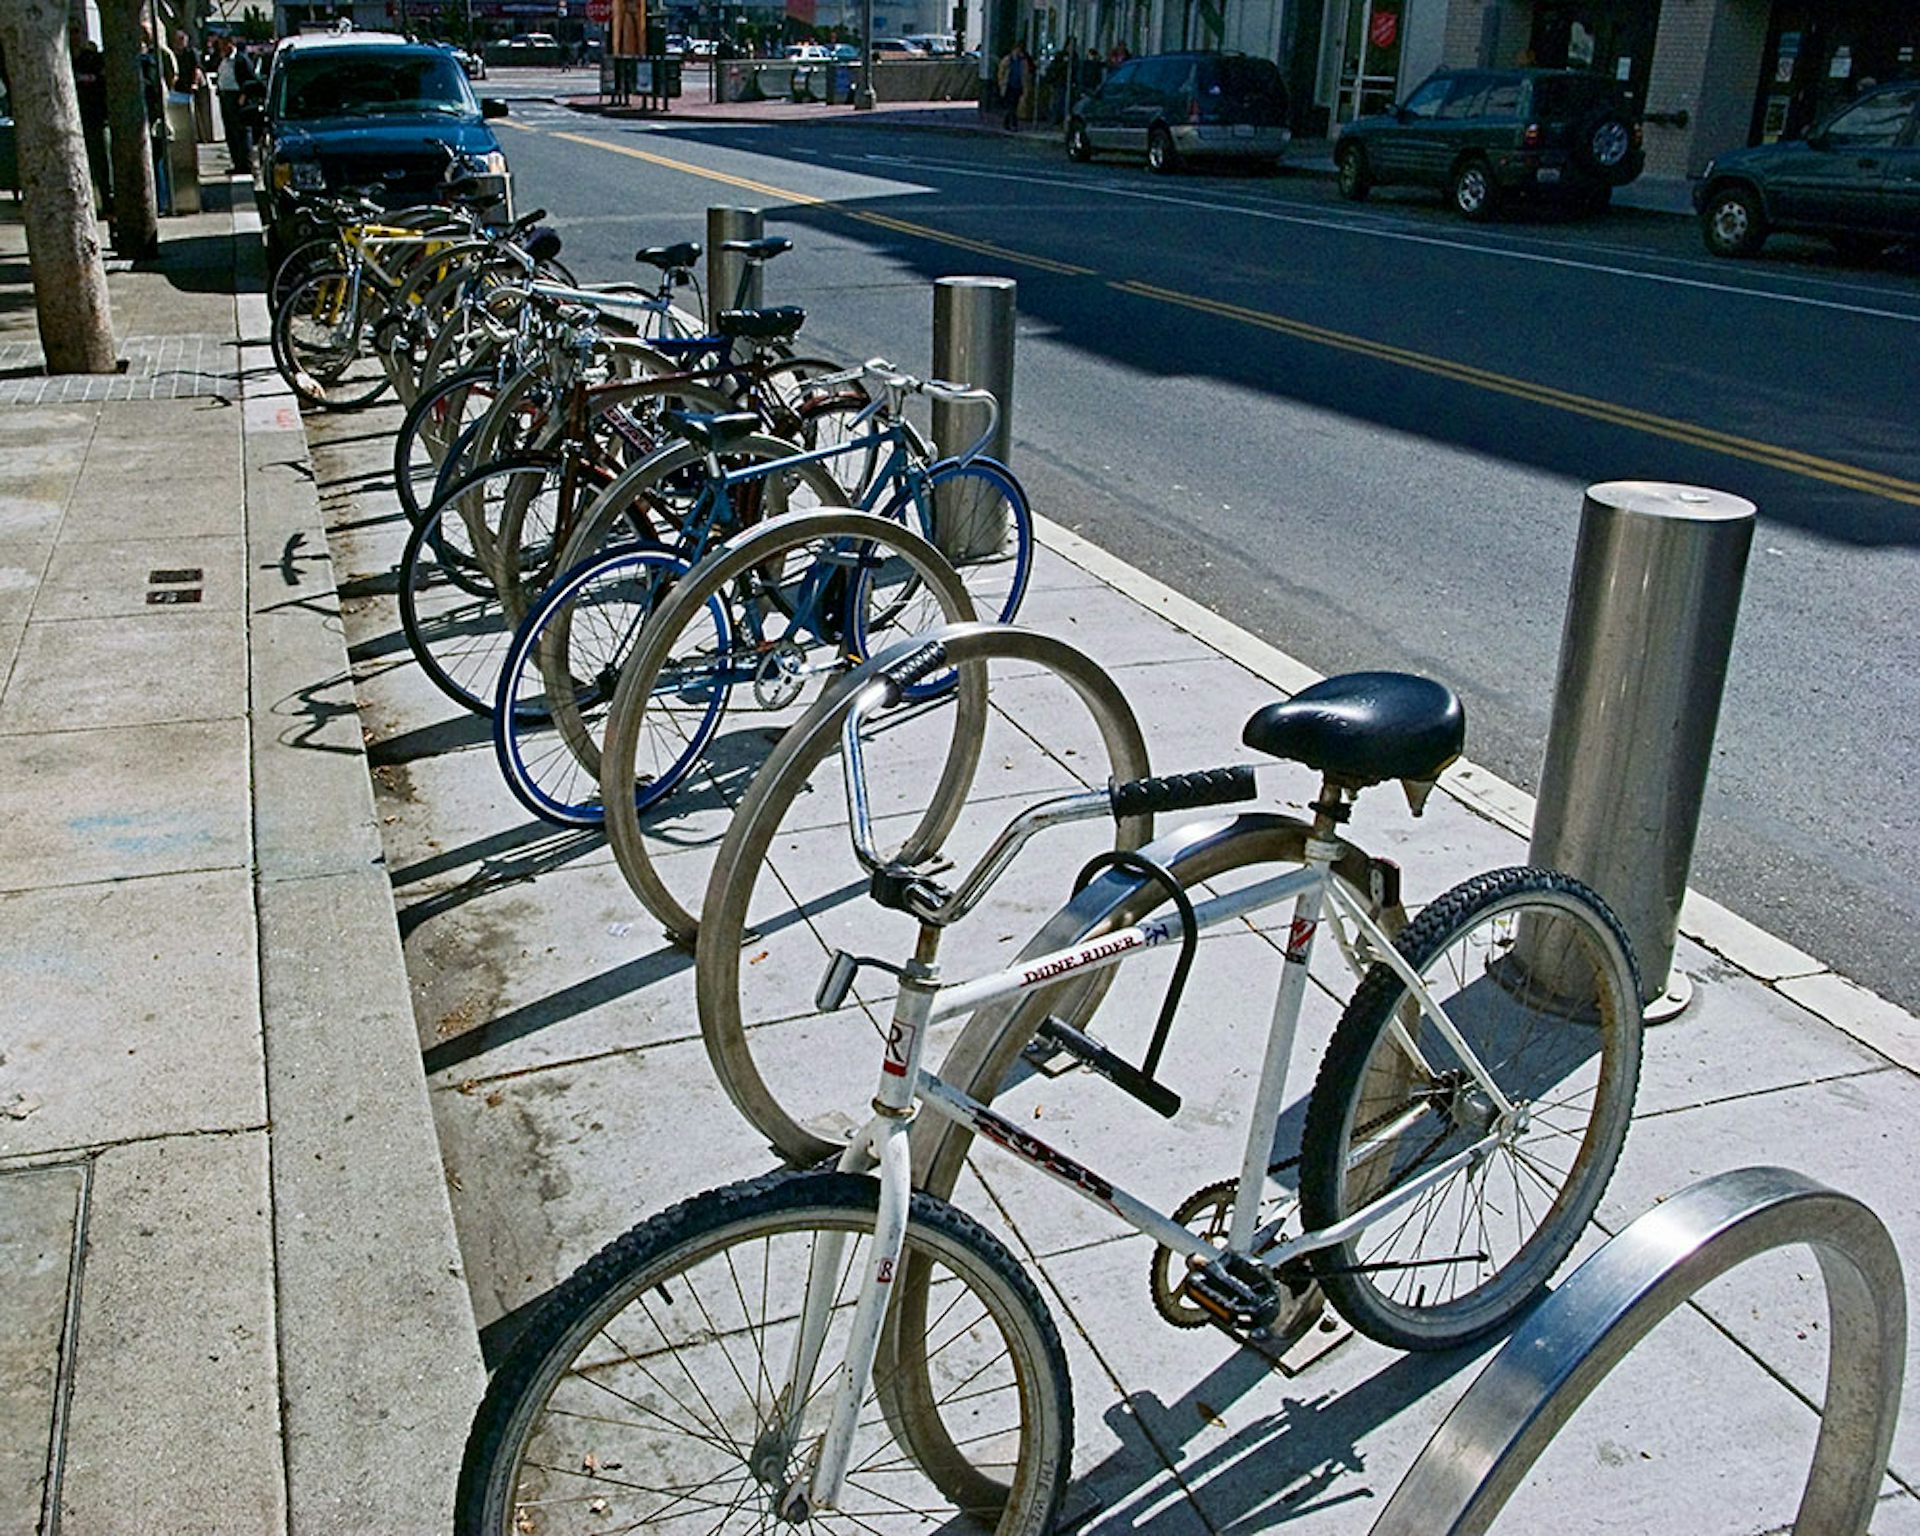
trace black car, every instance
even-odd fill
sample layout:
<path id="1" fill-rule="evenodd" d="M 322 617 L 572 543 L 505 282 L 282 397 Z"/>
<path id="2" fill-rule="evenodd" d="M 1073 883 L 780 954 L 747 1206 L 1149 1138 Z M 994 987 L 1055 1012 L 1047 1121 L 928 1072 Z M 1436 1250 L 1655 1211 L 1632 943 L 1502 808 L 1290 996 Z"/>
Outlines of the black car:
<path id="1" fill-rule="evenodd" d="M 1825 236 L 1846 256 L 1869 257 L 1896 242 L 1920 237 L 1920 81 L 1903 81 L 1868 90 L 1800 140 L 1741 149 L 1713 158 L 1693 190 L 1706 248 L 1717 256 L 1753 255 L 1775 229 Z"/>
<path id="2" fill-rule="evenodd" d="M 1606 206 L 1616 188 L 1633 180 L 1644 166 L 1640 119 L 1620 86 L 1605 76 L 1577 71 L 1530 69 L 1441 70 L 1428 78 L 1393 112 L 1359 118 L 1343 127 L 1334 146 L 1340 191 L 1351 200 L 1363 199 L 1374 186 L 1399 183 L 1444 189 L 1459 214 L 1474 221 L 1492 217 L 1509 196 L 1551 196 L 1595 210 Z"/>
<path id="3" fill-rule="evenodd" d="M 502 146 L 484 119 L 506 115 L 505 102 L 475 99 L 460 63 L 445 48 L 377 34 L 324 35 L 289 39 L 278 47 L 267 82 L 262 145 L 256 160 L 257 184 L 271 257 L 284 253 L 309 234 L 299 195 L 358 187 L 389 208 L 433 200 L 450 179 L 471 177 L 497 193 L 503 205 L 510 201 L 510 181 Z"/>
<path id="4" fill-rule="evenodd" d="M 1204 157 L 1232 158 L 1276 166 L 1289 141 L 1287 94 L 1278 67 L 1269 60 L 1231 53 L 1187 52 L 1150 56 L 1122 62 L 1073 107 L 1066 126 L 1065 145 L 1070 157 L 1083 162 L 1102 149 L 1144 154 L 1151 170 L 1171 173 L 1185 160 Z"/>

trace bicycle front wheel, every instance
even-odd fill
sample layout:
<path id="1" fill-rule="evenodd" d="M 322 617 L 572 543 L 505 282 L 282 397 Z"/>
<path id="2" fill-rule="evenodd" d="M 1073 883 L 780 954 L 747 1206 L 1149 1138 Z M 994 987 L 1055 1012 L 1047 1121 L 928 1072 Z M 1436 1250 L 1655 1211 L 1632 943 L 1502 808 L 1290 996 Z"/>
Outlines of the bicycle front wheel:
<path id="1" fill-rule="evenodd" d="M 496 750 L 503 774 L 516 797 L 537 815 L 560 826 L 598 825 L 605 819 L 600 797 L 601 751 L 607 713 L 623 665 L 648 617 L 689 567 L 669 550 L 623 550 L 591 561 L 550 586 L 517 630 L 502 673 L 494 717 Z M 683 678 L 668 671 L 649 698 L 644 729 L 636 742 L 633 795 L 638 810 L 671 791 L 695 762 L 717 725 L 728 693 L 725 678 L 705 671 Z M 699 654 L 722 655 L 730 634 L 725 606 L 715 597 L 696 616 L 707 633 L 695 642 Z"/>
<path id="2" fill-rule="evenodd" d="M 368 404 L 385 391 L 390 382 L 384 367 L 374 351 L 364 295 L 357 291 L 351 271 L 322 271 L 296 285 L 275 315 L 271 339 L 274 358 L 288 384 L 302 401 L 327 409 L 346 409 Z"/>
<path id="3" fill-rule="evenodd" d="M 1628 939 L 1596 894 L 1569 877 L 1541 869 L 1512 867 L 1470 879 L 1429 904 L 1396 944 L 1466 1048 L 1464 1056 L 1397 973 L 1382 962 L 1372 967 L 1337 1025 L 1310 1099 L 1303 1133 L 1300 1195 L 1308 1231 L 1339 1223 L 1491 1137 L 1490 1144 L 1347 1242 L 1313 1256 L 1313 1266 L 1330 1301 L 1357 1330 L 1400 1349 L 1451 1349 L 1500 1330 L 1531 1303 L 1569 1253 L 1612 1176 L 1632 1111 L 1643 1040 L 1638 980 Z M 1476 1065 L 1512 1107 L 1502 1112 Z"/>
<path id="4" fill-rule="evenodd" d="M 874 1225 L 879 1185 L 870 1178 L 833 1172 L 777 1175 L 705 1193 L 631 1230 L 582 1266 L 542 1307 L 492 1380 L 469 1436 L 456 1498 L 455 1529 L 462 1536 L 652 1529 L 702 1536 L 784 1527 L 776 1508 L 792 1484 L 804 1483 L 834 1399 L 830 1380 L 844 1355 Z M 1044 1536 L 1055 1518 L 1069 1469 L 1073 1410 L 1064 1352 L 1035 1284 L 1000 1243 L 952 1206 L 916 1194 L 869 1397 L 860 1410 L 840 1508 L 814 1512 L 807 1527 L 882 1533 L 965 1527 L 1005 1536 Z M 824 1285 L 825 1341 L 814 1380 L 787 1399 L 791 1362 L 810 1283 Z"/>

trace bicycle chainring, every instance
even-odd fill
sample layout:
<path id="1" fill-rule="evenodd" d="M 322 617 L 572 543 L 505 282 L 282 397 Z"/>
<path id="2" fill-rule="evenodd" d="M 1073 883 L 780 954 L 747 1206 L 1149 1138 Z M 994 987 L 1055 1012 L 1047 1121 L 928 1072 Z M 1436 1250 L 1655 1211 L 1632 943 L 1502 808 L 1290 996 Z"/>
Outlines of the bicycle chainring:
<path id="1" fill-rule="evenodd" d="M 755 671 L 753 686 L 756 703 L 762 708 L 770 710 L 782 709 L 794 702 L 804 689 L 809 672 L 806 654 L 803 648 L 791 640 L 783 640 L 774 645 L 764 654 Z"/>

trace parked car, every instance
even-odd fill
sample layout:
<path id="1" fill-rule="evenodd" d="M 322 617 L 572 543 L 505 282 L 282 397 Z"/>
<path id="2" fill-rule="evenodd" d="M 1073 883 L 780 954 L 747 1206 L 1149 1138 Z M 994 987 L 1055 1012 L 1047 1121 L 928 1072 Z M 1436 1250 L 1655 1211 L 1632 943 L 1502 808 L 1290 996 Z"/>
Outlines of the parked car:
<path id="1" fill-rule="evenodd" d="M 836 56 L 834 50 L 829 46 L 811 43 L 789 44 L 784 51 L 785 60 L 792 62 L 832 62 Z"/>
<path id="2" fill-rule="evenodd" d="M 1606 207 L 1615 189 L 1637 178 L 1644 164 L 1640 118 L 1620 84 L 1605 76 L 1577 71 L 1530 69 L 1441 70 L 1428 78 L 1393 112 L 1364 116 L 1344 126 L 1334 145 L 1340 192 L 1350 200 L 1364 199 L 1373 187 L 1395 183 L 1443 188 L 1456 211 L 1471 220 L 1490 219 L 1509 196 L 1548 196 L 1569 200 L 1594 211 Z"/>
<path id="3" fill-rule="evenodd" d="M 511 185 L 504 150 L 486 120 L 507 115 L 505 101 L 476 99 L 463 70 L 445 49 L 382 33 L 299 36 L 280 43 L 268 79 L 261 142 L 256 158 L 257 190 L 271 263 L 313 232 L 303 210 L 303 194 L 362 188 L 386 207 L 429 201 L 451 177 L 473 176 L 509 204 Z"/>
<path id="4" fill-rule="evenodd" d="M 908 39 L 902 38 L 875 39 L 873 46 L 876 58 L 891 59 L 902 59 L 923 58 L 928 56 L 927 50 Z"/>
<path id="5" fill-rule="evenodd" d="M 1824 236 L 1845 256 L 1867 259 L 1895 243 L 1920 237 L 1920 81 L 1903 81 L 1871 89 L 1814 128 L 1805 139 L 1745 148 L 1714 157 L 1695 185 L 1693 195 L 1706 248 L 1717 256 L 1746 256 L 1757 252 L 1772 231 L 1783 230 Z"/>
<path id="6" fill-rule="evenodd" d="M 1276 64 L 1268 60 L 1234 53 L 1184 52 L 1149 56 L 1120 63 L 1092 92 L 1077 101 L 1066 123 L 1065 144 L 1069 157 L 1083 162 L 1102 149 L 1144 154 L 1151 171 L 1169 173 L 1187 160 L 1205 157 L 1233 158 L 1276 166 L 1289 141 L 1287 92 Z"/>
<path id="7" fill-rule="evenodd" d="M 690 38 L 685 43 L 685 57 L 696 59 L 711 59 L 715 57 L 718 45 L 714 39 Z"/>
<path id="8" fill-rule="evenodd" d="M 918 47 L 929 56 L 938 57 L 954 57 L 957 52 L 956 37 L 952 34 L 911 34 L 906 37 L 905 41 Z"/>

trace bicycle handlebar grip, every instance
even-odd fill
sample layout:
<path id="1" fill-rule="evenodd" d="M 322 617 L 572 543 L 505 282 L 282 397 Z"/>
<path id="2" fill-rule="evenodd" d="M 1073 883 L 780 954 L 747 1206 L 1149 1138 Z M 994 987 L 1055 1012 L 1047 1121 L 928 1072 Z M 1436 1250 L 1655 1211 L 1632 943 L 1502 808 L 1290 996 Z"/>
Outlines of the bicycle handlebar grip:
<path id="1" fill-rule="evenodd" d="M 508 228 L 510 235 L 516 235 L 523 232 L 544 220 L 548 213 L 544 208 L 539 208 L 515 220 Z"/>
<path id="2" fill-rule="evenodd" d="M 909 686 L 942 669 L 947 665 L 947 656 L 943 645 L 937 641 L 929 641 L 895 663 L 881 669 L 881 678 L 887 685 L 887 703 L 896 704 Z"/>
<path id="3" fill-rule="evenodd" d="M 1254 768 L 1244 764 L 1183 774 L 1145 778 L 1124 782 L 1110 782 L 1108 790 L 1112 814 L 1115 818 L 1175 811 L 1246 801 L 1256 797 Z"/>

